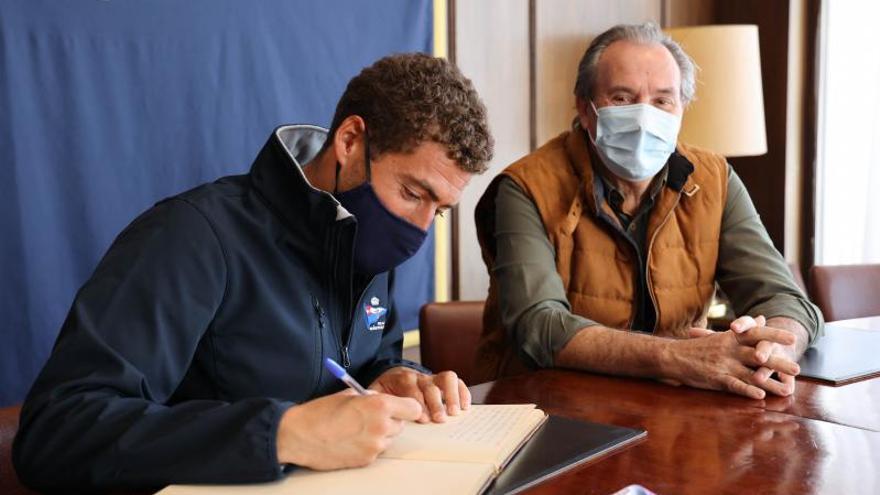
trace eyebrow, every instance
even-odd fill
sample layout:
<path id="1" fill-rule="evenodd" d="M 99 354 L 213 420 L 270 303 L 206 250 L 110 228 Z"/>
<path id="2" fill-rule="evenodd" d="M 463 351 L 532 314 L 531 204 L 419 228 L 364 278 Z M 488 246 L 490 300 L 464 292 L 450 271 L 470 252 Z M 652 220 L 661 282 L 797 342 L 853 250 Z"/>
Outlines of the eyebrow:
<path id="1" fill-rule="evenodd" d="M 440 199 L 432 187 L 428 182 L 423 179 L 417 178 L 409 174 L 405 174 L 404 177 L 406 180 L 418 186 L 426 192 L 431 198 L 435 202 L 439 203 Z M 447 209 L 452 207 L 449 205 L 441 205 L 441 208 Z"/>
<path id="2" fill-rule="evenodd" d="M 621 91 L 631 94 L 636 94 L 636 91 L 631 88 L 626 86 L 619 86 L 614 86 L 609 89 L 609 93 Z M 675 94 L 676 90 L 671 87 L 657 89 L 655 93 L 664 94 Z"/>
<path id="3" fill-rule="evenodd" d="M 631 94 L 635 94 L 635 91 L 631 88 L 626 86 L 622 86 L 618 85 L 619 86 L 614 86 L 610 88 L 609 87 L 608 93 L 612 93 L 620 91 L 626 92 Z"/>

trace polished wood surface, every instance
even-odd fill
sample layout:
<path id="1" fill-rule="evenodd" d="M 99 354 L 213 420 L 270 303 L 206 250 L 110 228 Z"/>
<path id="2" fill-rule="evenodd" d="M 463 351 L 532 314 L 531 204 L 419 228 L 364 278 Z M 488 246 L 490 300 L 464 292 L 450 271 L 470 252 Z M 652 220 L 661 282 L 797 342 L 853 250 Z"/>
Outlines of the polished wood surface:
<path id="1" fill-rule="evenodd" d="M 800 417 L 880 432 L 880 377 L 837 387 L 810 380 L 797 379 L 795 395 L 787 398 L 774 397 L 761 401 L 766 410 L 788 414 Z"/>
<path id="2" fill-rule="evenodd" d="M 533 402 L 550 414 L 648 430 L 647 441 L 547 481 L 528 493 L 562 493 L 609 494 L 629 484 L 640 484 L 658 494 L 751 493 L 787 493 L 810 494 L 841 493 L 880 493 L 880 478 L 875 471 L 880 462 L 880 380 L 872 380 L 838 388 L 800 381 L 795 395 L 789 398 L 773 398 L 761 401 L 746 399 L 724 393 L 669 386 L 655 381 L 604 376 L 560 370 L 544 370 L 471 387 L 475 402 L 496 403 Z"/>

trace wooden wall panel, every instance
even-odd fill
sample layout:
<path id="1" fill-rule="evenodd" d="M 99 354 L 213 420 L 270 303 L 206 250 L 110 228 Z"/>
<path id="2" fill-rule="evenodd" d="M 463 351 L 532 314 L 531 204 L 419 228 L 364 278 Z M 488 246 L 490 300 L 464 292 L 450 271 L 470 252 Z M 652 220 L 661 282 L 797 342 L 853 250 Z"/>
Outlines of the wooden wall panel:
<path id="1" fill-rule="evenodd" d="M 529 97 L 530 93 L 528 7 L 528 0 L 460 0 L 455 2 L 455 61 L 465 75 L 472 80 L 488 109 L 490 124 L 495 140 L 495 156 L 490 170 L 481 176 L 475 177 L 465 191 L 456 212 L 457 234 L 454 241 L 457 245 L 457 270 L 453 284 L 453 298 L 468 300 L 485 299 L 488 287 L 488 274 L 480 254 L 473 217 L 475 205 L 492 178 L 507 165 L 529 151 Z"/>
<path id="2" fill-rule="evenodd" d="M 768 152 L 763 156 L 733 158 L 729 160 L 745 184 L 768 232 L 778 250 L 785 252 L 785 218 L 787 111 L 789 36 L 789 2 L 781 0 L 774 1 L 758 0 L 717 0 L 715 6 L 716 24 L 758 24 L 759 32 Z"/>
<path id="3" fill-rule="evenodd" d="M 711 0 L 663 0 L 663 27 L 673 27 L 705 25 L 712 24 L 715 16 L 715 2 Z"/>
<path id="4" fill-rule="evenodd" d="M 535 130 L 535 142 L 538 147 L 569 127 L 576 114 L 573 91 L 579 62 L 591 40 L 597 35 L 616 24 L 623 23 L 638 23 L 650 21 L 661 23 L 661 2 L 657 0 L 626 0 L 610 2 L 605 0 L 552 0 L 554 1 L 535 1 Z"/>

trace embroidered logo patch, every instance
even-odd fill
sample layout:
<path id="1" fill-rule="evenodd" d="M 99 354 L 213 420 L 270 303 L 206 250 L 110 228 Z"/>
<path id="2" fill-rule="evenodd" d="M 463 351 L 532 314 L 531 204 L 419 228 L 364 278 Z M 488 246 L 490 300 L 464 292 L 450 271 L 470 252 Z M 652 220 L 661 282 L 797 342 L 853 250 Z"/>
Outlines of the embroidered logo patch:
<path id="1" fill-rule="evenodd" d="M 364 304 L 366 326 L 368 331 L 380 331 L 384 330 L 385 324 L 385 316 L 387 312 L 386 308 L 379 305 L 381 301 L 376 297 L 372 297 L 369 304 Z"/>

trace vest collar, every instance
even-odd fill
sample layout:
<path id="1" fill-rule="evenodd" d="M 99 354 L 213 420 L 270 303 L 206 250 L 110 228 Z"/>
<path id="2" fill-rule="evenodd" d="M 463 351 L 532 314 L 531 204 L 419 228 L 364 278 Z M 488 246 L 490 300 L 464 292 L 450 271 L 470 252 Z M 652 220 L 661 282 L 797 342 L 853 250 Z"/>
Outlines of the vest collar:
<path id="1" fill-rule="evenodd" d="M 580 190 L 584 193 L 582 197 L 589 198 L 586 205 L 594 215 L 598 215 L 600 211 L 604 211 L 604 200 L 600 188 L 595 187 L 596 182 L 601 183 L 595 176 L 592 162 L 596 154 L 585 130 L 575 121 L 571 130 L 565 138 L 565 148 L 569 162 L 581 183 Z M 681 153 L 680 144 L 667 161 L 667 174 L 666 187 L 671 189 L 676 193 L 684 192 L 688 196 L 694 195 L 699 188 L 694 182 L 692 176 L 695 166 Z M 566 230 L 573 231 L 582 209 L 580 195 L 574 201 L 570 209 Z M 663 196 L 662 192 L 657 196 Z"/>

